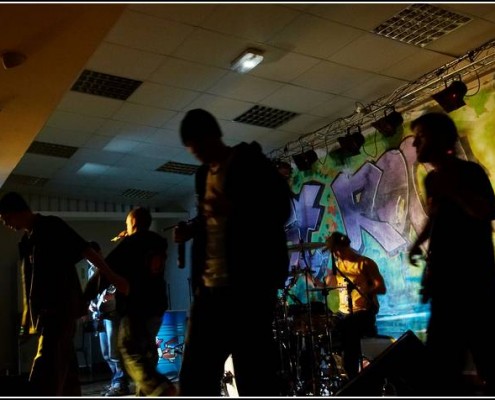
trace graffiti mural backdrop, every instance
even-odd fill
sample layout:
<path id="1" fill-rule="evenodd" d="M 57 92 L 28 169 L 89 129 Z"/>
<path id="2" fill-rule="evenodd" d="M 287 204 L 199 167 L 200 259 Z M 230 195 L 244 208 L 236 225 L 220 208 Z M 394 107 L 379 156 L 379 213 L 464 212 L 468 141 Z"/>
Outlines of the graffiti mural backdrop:
<path id="1" fill-rule="evenodd" d="M 409 122 L 427 110 L 438 110 L 437 105 L 429 103 L 421 108 L 403 114 L 405 122 L 403 132 L 395 137 L 383 137 L 377 132 L 365 132 L 366 141 L 359 155 L 344 159 L 336 157 L 330 152 L 315 162 L 310 171 L 299 171 L 294 169 L 291 180 L 293 194 L 293 211 L 287 229 L 289 243 L 322 242 L 335 230 L 348 234 L 353 248 L 376 261 L 387 285 L 387 294 L 380 297 L 380 311 L 378 318 L 379 333 L 398 337 L 409 328 L 423 338 L 430 306 L 420 303 L 419 290 L 422 268 L 414 267 L 409 263 L 407 255 L 408 248 L 425 222 L 423 179 L 429 167 L 416 162 L 416 155 Z M 458 153 L 461 158 L 478 161 L 488 172 L 495 187 L 495 91 L 490 87 L 484 87 L 474 96 L 465 98 L 467 105 L 449 114 L 458 126 L 460 137 Z M 322 280 L 329 266 L 329 255 L 320 248 L 291 252 L 290 267 L 293 272 L 288 282 L 291 293 L 299 299 L 324 302 L 321 292 L 307 290 L 309 284 L 305 274 L 297 271 L 311 271 L 312 277 Z M 331 310 L 335 310 L 337 294 L 330 292 L 326 300 Z M 451 295 L 459 297 L 469 289 L 459 288 Z"/>

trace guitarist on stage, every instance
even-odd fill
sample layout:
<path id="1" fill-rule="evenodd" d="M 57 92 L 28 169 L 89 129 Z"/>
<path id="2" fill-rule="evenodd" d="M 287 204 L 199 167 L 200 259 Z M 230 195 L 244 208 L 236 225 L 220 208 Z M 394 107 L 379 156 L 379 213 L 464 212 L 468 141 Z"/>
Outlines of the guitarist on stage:
<path id="1" fill-rule="evenodd" d="M 92 286 L 94 284 L 98 286 L 95 290 L 99 293 L 90 303 L 89 310 L 91 312 L 96 334 L 99 338 L 101 352 L 104 359 L 110 368 L 112 376 L 111 380 L 100 396 L 124 396 L 130 394 L 129 383 L 129 379 L 122 366 L 121 358 L 117 348 L 118 329 L 120 322 L 120 317 L 116 310 L 115 287 L 110 284 L 107 288 L 102 288 L 100 284 L 103 279 L 99 275 L 96 279 L 90 280 Z M 90 244 L 93 249 L 101 254 L 101 249 L 99 244 L 91 240 Z M 91 269 L 89 279 L 92 276 L 91 271 L 94 267 L 90 264 Z"/>

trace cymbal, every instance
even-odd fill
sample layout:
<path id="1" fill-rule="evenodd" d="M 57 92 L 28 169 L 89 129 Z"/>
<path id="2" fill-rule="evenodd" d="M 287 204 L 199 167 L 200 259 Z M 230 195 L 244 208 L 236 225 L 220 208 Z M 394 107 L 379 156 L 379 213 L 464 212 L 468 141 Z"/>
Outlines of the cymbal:
<path id="1" fill-rule="evenodd" d="M 315 249 L 325 247 L 325 243 L 323 242 L 308 242 L 304 243 L 299 243 L 288 245 L 288 250 L 291 251 L 299 251 Z"/>

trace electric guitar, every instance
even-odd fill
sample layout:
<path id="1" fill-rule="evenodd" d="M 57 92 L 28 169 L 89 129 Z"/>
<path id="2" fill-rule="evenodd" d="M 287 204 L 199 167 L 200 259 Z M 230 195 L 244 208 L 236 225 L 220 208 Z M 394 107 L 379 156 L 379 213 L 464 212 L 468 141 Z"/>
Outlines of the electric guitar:
<path id="1" fill-rule="evenodd" d="M 110 285 L 109 287 L 105 289 L 98 295 L 98 299 L 93 308 L 92 315 L 92 319 L 96 321 L 103 319 L 104 315 L 115 310 L 115 295 L 116 289 L 114 285 Z"/>

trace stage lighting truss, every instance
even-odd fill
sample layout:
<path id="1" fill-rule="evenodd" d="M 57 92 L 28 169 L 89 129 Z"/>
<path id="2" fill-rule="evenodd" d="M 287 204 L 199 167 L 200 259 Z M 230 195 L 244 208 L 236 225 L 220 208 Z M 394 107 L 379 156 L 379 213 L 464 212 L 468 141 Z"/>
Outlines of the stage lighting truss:
<path id="1" fill-rule="evenodd" d="M 368 104 L 357 103 L 354 111 L 350 114 L 336 119 L 316 130 L 303 135 L 279 148 L 273 150 L 268 154 L 270 158 L 290 159 L 293 154 L 301 152 L 301 146 L 316 149 L 324 147 L 328 149 L 338 142 L 352 141 L 346 136 L 342 138 L 342 131 L 349 127 L 360 125 L 364 132 L 384 115 L 377 117 L 391 106 L 401 110 L 401 114 L 412 108 L 415 104 L 420 104 L 433 99 L 439 103 L 445 111 L 449 112 L 465 105 L 464 98 L 467 92 L 466 83 L 476 79 L 479 81 L 480 77 L 492 71 L 495 64 L 495 38 L 484 44 L 447 63 L 440 67 L 425 74 L 412 82 L 408 82 L 391 93 Z M 342 149 L 337 147 L 337 151 L 341 153 Z M 432 96 L 438 89 L 440 92 Z M 448 101 L 442 101 L 445 97 Z M 344 149 L 348 148 L 344 143 Z"/>

